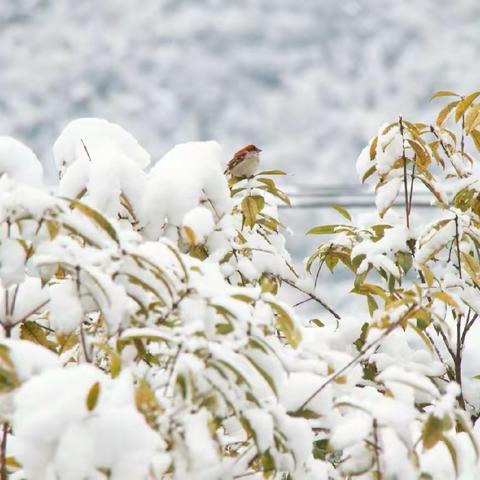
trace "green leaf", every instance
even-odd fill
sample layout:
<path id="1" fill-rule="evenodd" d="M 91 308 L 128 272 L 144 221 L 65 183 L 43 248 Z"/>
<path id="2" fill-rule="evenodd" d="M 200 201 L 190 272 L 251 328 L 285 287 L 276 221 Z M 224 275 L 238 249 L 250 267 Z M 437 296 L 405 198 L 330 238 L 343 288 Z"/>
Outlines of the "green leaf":
<path id="1" fill-rule="evenodd" d="M 70 208 L 78 210 L 92 220 L 101 228 L 118 244 L 119 242 L 117 234 L 115 230 L 108 220 L 96 210 L 85 204 L 76 199 L 64 198 L 70 202 Z"/>
<path id="2" fill-rule="evenodd" d="M 313 442 L 313 457 L 316 459 L 325 460 L 326 456 L 329 451 L 329 440 L 327 439 L 321 439 Z"/>
<path id="3" fill-rule="evenodd" d="M 410 270 L 413 264 L 413 260 L 412 255 L 408 252 L 407 252 L 400 251 L 396 252 L 395 257 L 397 265 L 401 267 L 405 274 Z"/>
<path id="4" fill-rule="evenodd" d="M 374 312 L 378 309 L 378 306 L 375 300 L 371 295 L 367 295 L 367 302 L 370 316 L 372 316 Z"/>
<path id="5" fill-rule="evenodd" d="M 228 323 L 218 323 L 220 324 L 216 324 L 215 329 L 216 327 L 216 334 L 221 335 L 225 335 L 230 333 L 235 330 L 234 329 L 232 325 Z"/>
<path id="6" fill-rule="evenodd" d="M 274 170 L 267 170 L 259 172 L 258 172 L 256 176 L 267 175 L 287 175 L 287 173 L 281 170 L 276 169 Z"/>
<path id="7" fill-rule="evenodd" d="M 268 478 L 274 475 L 275 471 L 275 461 L 273 457 L 268 450 L 261 454 L 261 461 L 263 469 L 263 474 L 264 478 Z"/>
<path id="8" fill-rule="evenodd" d="M 264 379 L 266 382 L 270 387 L 274 393 L 277 398 L 278 396 L 278 392 L 276 386 L 272 377 L 267 371 L 258 364 L 256 360 L 252 358 L 253 357 L 245 353 L 245 357 L 253 366 Z"/>
<path id="9" fill-rule="evenodd" d="M 345 218 L 350 221 L 352 221 L 352 217 L 351 216 L 347 210 L 341 206 L 337 204 L 335 204 L 331 206 Z"/>
<path id="10" fill-rule="evenodd" d="M 444 435 L 443 435 L 441 439 L 441 440 L 445 445 L 451 457 L 453 465 L 454 465 L 455 473 L 456 477 L 458 477 L 459 469 L 457 454 L 454 444 Z"/>
<path id="11" fill-rule="evenodd" d="M 422 433 L 422 441 L 423 445 L 426 450 L 433 448 L 443 437 L 443 425 L 442 420 L 433 415 L 430 415 L 423 426 Z"/>
<path id="12" fill-rule="evenodd" d="M 87 410 L 89 411 L 93 411 L 97 404 L 100 391 L 100 383 L 96 382 L 90 389 L 87 396 L 86 402 Z"/>
<path id="13" fill-rule="evenodd" d="M 335 230 L 341 225 L 322 225 L 320 226 L 314 227 L 309 230 L 308 229 L 307 235 L 315 235 L 334 234 Z"/>

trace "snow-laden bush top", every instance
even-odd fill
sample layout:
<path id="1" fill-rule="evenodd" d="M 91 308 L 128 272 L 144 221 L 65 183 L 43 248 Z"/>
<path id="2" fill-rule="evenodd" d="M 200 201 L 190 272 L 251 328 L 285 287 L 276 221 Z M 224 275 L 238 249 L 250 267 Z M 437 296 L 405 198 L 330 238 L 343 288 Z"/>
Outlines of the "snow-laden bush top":
<path id="1" fill-rule="evenodd" d="M 260 173 L 251 179 L 226 181 L 220 146 L 215 142 L 195 142 L 176 146 L 149 171 L 150 157 L 131 135 L 118 126 L 100 119 L 80 119 L 68 124 L 53 147 L 60 181 L 52 193 L 42 185 L 41 166 L 31 150 L 10 138 L 0 138 L 0 280 L 0 320 L 5 338 L 0 340 L 0 413 L 4 428 L 3 471 L 15 478 L 42 479 L 137 479 L 168 478 L 223 479 L 263 471 L 270 476 L 279 472 L 312 479 L 324 476 L 328 467 L 311 455 L 314 433 L 307 419 L 295 411 L 301 401 L 296 386 L 320 384 L 328 369 L 311 347 L 302 344 L 303 328 L 291 309 L 275 296 L 282 279 L 295 286 L 298 278 L 287 253 L 277 213 L 277 201 L 289 202 L 271 177 L 282 172 Z"/>
<path id="2" fill-rule="evenodd" d="M 2 475 L 17 479 L 120 480 L 276 478 L 280 480 L 375 479 L 427 479 L 474 478 L 479 475 L 477 436 L 480 401 L 477 320 L 480 310 L 480 236 L 478 172 L 472 148 L 480 149 L 480 108 L 476 94 L 457 98 L 442 110 L 434 126 L 411 123 L 402 118 L 383 128 L 358 159 L 357 169 L 363 181 L 375 179 L 378 216 L 364 216 L 356 226 L 347 210 L 336 206 L 345 223 L 315 227 L 310 233 L 331 235 L 307 260 L 307 270 L 345 266 L 355 275 L 352 294 L 365 296 L 368 308 L 353 317 L 340 317 L 318 296 L 314 277 L 299 275 L 287 252 L 277 204 L 290 202 L 273 180 L 281 171 L 263 171 L 248 179 L 226 178 L 220 146 L 214 142 L 193 142 L 176 146 L 149 171 L 149 155 L 123 128 L 95 118 L 73 121 L 54 144 L 59 180 L 53 192 L 42 185 L 40 164 L 28 148 L 9 138 L 0 138 L 0 321 L 4 334 L 0 341 L 0 419 L 3 424 Z M 280 298 L 279 287 L 293 288 L 319 304 L 319 317 L 306 322 Z M 413 198 L 419 182 L 431 193 L 439 217 L 425 225 L 416 215 Z M 392 207 L 403 188 L 404 208 L 399 212 Z M 452 116 L 458 132 L 444 124 Z"/>

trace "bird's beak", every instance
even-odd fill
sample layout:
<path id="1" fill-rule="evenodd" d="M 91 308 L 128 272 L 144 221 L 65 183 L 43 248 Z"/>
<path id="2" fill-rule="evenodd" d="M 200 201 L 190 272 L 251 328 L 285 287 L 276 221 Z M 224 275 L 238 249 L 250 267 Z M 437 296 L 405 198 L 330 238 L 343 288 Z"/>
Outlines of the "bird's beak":
<path id="1" fill-rule="evenodd" d="M 262 150 L 258 148 L 257 147 L 257 152 L 262 152 Z"/>

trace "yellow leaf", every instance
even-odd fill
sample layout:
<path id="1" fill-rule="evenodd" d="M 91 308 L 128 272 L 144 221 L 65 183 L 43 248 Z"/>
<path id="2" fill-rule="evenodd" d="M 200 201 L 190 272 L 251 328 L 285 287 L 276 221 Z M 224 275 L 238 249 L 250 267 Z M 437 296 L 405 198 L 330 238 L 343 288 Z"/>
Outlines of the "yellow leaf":
<path id="1" fill-rule="evenodd" d="M 448 117 L 452 110 L 458 105 L 459 101 L 458 100 L 450 103 L 441 109 L 437 116 L 436 121 L 436 125 L 438 126 L 442 126 L 445 121 Z"/>
<path id="2" fill-rule="evenodd" d="M 241 205 L 243 216 L 244 216 L 245 224 L 251 228 L 253 228 L 256 222 L 257 214 L 258 216 L 259 211 L 256 200 L 251 196 L 246 196 L 242 201 Z"/>
<path id="3" fill-rule="evenodd" d="M 35 322 L 31 321 L 25 321 L 21 324 L 20 331 L 20 338 L 43 346 L 53 351 L 56 351 L 56 344 L 47 338 L 46 331 Z"/>
<path id="4" fill-rule="evenodd" d="M 447 96 L 461 96 L 452 91 L 438 91 L 431 97 L 431 101 L 432 100 L 436 98 Z"/>
<path id="5" fill-rule="evenodd" d="M 480 90 L 469 95 L 460 101 L 456 108 L 455 113 L 455 121 L 457 121 L 463 116 L 465 112 L 480 94 Z"/>
<path id="6" fill-rule="evenodd" d="M 475 104 L 477 105 L 472 106 L 469 111 L 465 118 L 465 130 L 467 134 L 467 135 L 480 124 L 480 104 Z"/>
<path id="7" fill-rule="evenodd" d="M 472 256 L 466 253 L 461 252 L 460 257 L 461 255 L 462 264 L 474 283 L 478 286 L 480 286 L 480 263 Z"/>
<path id="8" fill-rule="evenodd" d="M 301 333 L 296 327 L 293 320 L 283 307 L 278 304 L 273 302 L 267 301 L 267 302 L 273 309 L 277 315 L 277 322 L 279 330 L 284 334 L 288 342 L 293 348 L 297 347 L 301 340 Z"/>
<path id="9" fill-rule="evenodd" d="M 444 303 L 449 305 L 454 308 L 459 308 L 459 306 L 457 302 L 447 293 L 443 291 L 439 292 L 435 292 L 431 294 L 431 297 L 435 298 L 443 302 Z"/>
<path id="10" fill-rule="evenodd" d="M 472 139 L 477 150 L 478 151 L 480 152 L 480 132 L 477 130 L 472 130 L 470 133 L 470 135 Z"/>
<path id="11" fill-rule="evenodd" d="M 376 150 L 378 142 L 378 137 L 376 137 L 371 141 L 369 151 L 370 160 L 372 161 L 375 158 L 376 154 Z"/>
<path id="12" fill-rule="evenodd" d="M 434 279 L 434 275 L 431 269 L 425 265 L 421 265 L 421 270 L 423 274 L 423 276 L 426 282 L 428 287 L 432 287 Z"/>
<path id="13" fill-rule="evenodd" d="M 408 140 L 408 142 L 415 152 L 417 158 L 417 162 L 416 162 L 419 168 L 423 170 L 427 168 L 430 164 L 431 162 L 431 158 L 430 156 L 419 143 L 416 142 L 411 140 Z"/>
<path id="14" fill-rule="evenodd" d="M 135 402 L 137 410 L 145 417 L 145 419 L 150 426 L 155 428 L 157 423 L 158 416 L 162 414 L 162 409 L 154 392 L 145 379 L 141 379 L 135 390 Z"/>

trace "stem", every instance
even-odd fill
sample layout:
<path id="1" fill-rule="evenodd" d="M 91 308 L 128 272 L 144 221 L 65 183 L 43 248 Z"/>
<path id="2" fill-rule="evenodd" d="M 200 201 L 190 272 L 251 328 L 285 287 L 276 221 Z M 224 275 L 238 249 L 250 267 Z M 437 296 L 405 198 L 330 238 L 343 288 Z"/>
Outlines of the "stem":
<path id="1" fill-rule="evenodd" d="M 402 117 L 400 115 L 399 119 L 399 123 L 400 133 L 402 137 L 402 148 L 403 170 L 404 191 L 405 201 L 405 210 L 406 224 L 408 230 L 410 228 L 409 221 L 409 197 L 408 190 L 407 167 L 407 160 L 405 152 L 405 146 L 404 129 Z"/>
<path id="2" fill-rule="evenodd" d="M 8 430 L 8 423 L 6 422 L 4 423 L 3 424 L 3 430 L 1 446 L 0 463 L 1 468 L 0 475 L 0 479 L 2 480 L 6 480 L 8 479 L 8 475 L 6 461 L 7 440 Z"/>
<path id="3" fill-rule="evenodd" d="M 7 450 L 7 442 L 9 425 L 8 422 L 4 422 L 3 427 L 0 457 L 0 468 L 1 466 L 0 475 L 0 480 L 8 480 L 8 475 L 6 462 Z M 11 325 L 5 325 L 5 335 L 8 339 L 11 335 Z"/>
<path id="4" fill-rule="evenodd" d="M 84 139 L 80 139 L 81 142 L 85 151 L 90 162 L 92 162 L 92 159 L 86 146 L 83 140 Z"/>
<path id="5" fill-rule="evenodd" d="M 413 186 L 415 177 L 416 165 L 414 162 L 411 175 L 411 179 L 409 197 L 408 211 L 409 215 L 411 213 L 413 196 Z"/>
<path id="6" fill-rule="evenodd" d="M 88 351 L 83 324 L 83 320 L 80 326 L 80 336 L 82 349 L 84 356 L 85 360 L 87 363 L 91 363 L 91 359 L 89 354 Z"/>
<path id="7" fill-rule="evenodd" d="M 317 302 L 330 313 L 338 320 L 342 319 L 341 318 L 339 314 L 337 313 L 322 300 L 317 296 L 312 293 L 306 291 L 297 286 L 296 284 L 291 281 L 284 278 L 281 280 L 293 288 L 309 296 L 311 300 L 315 300 Z"/>
<path id="8" fill-rule="evenodd" d="M 455 239 L 457 252 L 457 256 L 459 273 L 460 278 L 462 278 L 462 273 L 461 260 L 459 242 L 459 236 L 458 219 L 458 215 L 456 215 L 455 218 L 455 231 L 456 231 L 455 235 Z"/>
<path id="9" fill-rule="evenodd" d="M 374 443 L 373 447 L 375 459 L 377 470 L 377 474 L 376 479 L 378 480 L 382 480 L 383 478 L 380 462 L 380 456 L 379 451 L 380 449 L 378 439 L 378 427 L 377 420 L 375 417 L 373 420 L 373 433 Z"/>
<path id="10" fill-rule="evenodd" d="M 465 410 L 465 401 L 463 396 L 462 379 L 461 362 L 462 364 L 462 354 L 461 331 L 461 327 L 462 315 L 459 315 L 457 321 L 457 340 L 455 362 L 455 374 L 456 380 L 459 385 L 460 389 L 460 393 L 458 397 L 459 404 L 462 409 Z"/>

